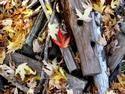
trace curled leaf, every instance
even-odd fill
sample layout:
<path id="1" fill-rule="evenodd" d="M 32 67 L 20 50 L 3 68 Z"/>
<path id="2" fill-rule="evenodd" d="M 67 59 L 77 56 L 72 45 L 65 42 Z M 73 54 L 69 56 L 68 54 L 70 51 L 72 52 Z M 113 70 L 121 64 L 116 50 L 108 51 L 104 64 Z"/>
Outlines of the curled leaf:
<path id="1" fill-rule="evenodd" d="M 23 80 L 24 80 L 26 75 L 35 75 L 37 73 L 33 71 L 27 64 L 28 63 L 22 63 L 24 64 L 20 64 L 17 68 L 15 74 L 15 75 L 19 74 L 23 82 Z"/>
<path id="2" fill-rule="evenodd" d="M 114 9 L 119 5 L 120 1 L 121 0 L 112 0 L 111 3 L 111 8 Z"/>
<path id="3" fill-rule="evenodd" d="M 95 10 L 101 13 L 103 12 L 105 7 L 107 6 L 104 5 L 104 1 L 102 4 L 102 2 L 98 2 L 94 4 L 93 5 L 94 10 Z"/>
<path id="4" fill-rule="evenodd" d="M 34 12 L 30 9 L 25 9 L 22 13 L 24 14 L 24 18 L 30 17 L 33 13 Z"/>
<path id="5" fill-rule="evenodd" d="M 48 3 L 45 4 L 45 5 L 47 9 L 47 14 L 50 15 L 52 14 L 52 9 L 50 4 Z"/>

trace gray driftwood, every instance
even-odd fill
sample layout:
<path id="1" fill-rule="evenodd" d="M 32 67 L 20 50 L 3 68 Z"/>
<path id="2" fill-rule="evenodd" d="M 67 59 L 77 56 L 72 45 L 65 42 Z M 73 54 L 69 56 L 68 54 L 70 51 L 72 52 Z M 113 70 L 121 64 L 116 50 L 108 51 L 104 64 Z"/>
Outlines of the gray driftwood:
<path id="1" fill-rule="evenodd" d="M 95 55 L 90 43 L 91 39 L 90 34 L 91 33 L 90 28 L 90 23 L 85 23 L 83 20 L 83 25 L 79 26 L 77 23 L 77 18 L 73 11 L 74 7 L 72 7 L 72 1 L 74 0 L 61 0 L 61 4 L 64 12 L 63 15 L 65 22 L 66 25 L 69 29 L 71 26 L 71 29 L 73 33 L 76 43 L 80 56 L 81 62 L 81 66 L 82 72 L 84 76 L 87 75 L 94 75 L 100 73 L 100 67 L 99 62 L 96 56 Z"/>
<path id="2" fill-rule="evenodd" d="M 104 50 L 104 46 L 96 42 L 102 37 L 101 34 L 101 27 L 100 29 L 101 25 L 100 23 L 101 19 L 101 14 L 97 13 L 96 14 L 95 16 L 95 12 L 93 12 L 91 13 L 92 19 L 92 28 L 91 33 L 92 31 L 91 35 L 92 33 L 92 39 L 95 43 L 95 47 L 93 48 L 96 55 L 99 61 L 101 69 L 101 73 L 94 76 L 94 78 L 95 84 L 98 90 L 98 94 L 105 94 L 107 90 L 109 87 L 109 81 L 107 73 L 107 67 L 105 55 Z"/>

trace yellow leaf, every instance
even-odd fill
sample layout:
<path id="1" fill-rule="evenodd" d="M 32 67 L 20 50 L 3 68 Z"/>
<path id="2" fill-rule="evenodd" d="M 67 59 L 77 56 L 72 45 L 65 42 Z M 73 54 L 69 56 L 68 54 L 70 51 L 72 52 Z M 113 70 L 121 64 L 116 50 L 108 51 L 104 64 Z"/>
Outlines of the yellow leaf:
<path id="1" fill-rule="evenodd" d="M 19 74 L 23 82 L 23 80 L 24 80 L 26 75 L 32 75 L 30 74 L 35 75 L 37 73 L 33 71 L 27 64 L 28 63 L 22 63 L 24 64 L 20 64 L 17 68 L 15 74 L 15 75 Z"/>
<path id="2" fill-rule="evenodd" d="M 112 0 L 111 3 L 111 8 L 115 9 L 119 4 L 120 3 L 119 0 Z"/>
<path id="3" fill-rule="evenodd" d="M 52 13 L 52 9 L 50 4 L 48 3 L 46 3 L 47 13 L 49 15 L 53 14 Z"/>
<path id="4" fill-rule="evenodd" d="M 16 34 L 13 39 L 13 41 L 9 41 L 9 45 L 7 46 L 8 50 L 7 54 L 8 53 L 13 52 L 18 49 L 22 48 L 23 44 L 25 40 L 25 36 L 27 36 L 23 33 L 18 33 L 20 34 Z"/>
<path id="5" fill-rule="evenodd" d="M 64 70 L 60 67 L 57 68 L 59 69 L 56 69 L 52 77 L 52 79 L 56 80 L 57 81 L 61 80 L 62 79 L 67 80 L 66 74 L 65 74 Z"/>
<path id="6" fill-rule="evenodd" d="M 30 9 L 25 9 L 22 13 L 24 14 L 24 18 L 30 17 L 33 13 L 34 12 Z"/>
<path id="7" fill-rule="evenodd" d="M 64 79 L 64 78 L 60 72 L 56 71 L 55 72 L 52 78 L 53 79 L 57 81 L 62 80 L 60 79 Z"/>
<path id="8" fill-rule="evenodd" d="M 64 78 L 67 79 L 66 74 L 62 67 L 59 67 L 59 71 Z"/>
<path id="9" fill-rule="evenodd" d="M 3 62 L 5 58 L 6 54 L 5 53 L 5 49 L 4 48 L 0 48 L 0 64 L 3 64 Z"/>
<path id="10" fill-rule="evenodd" d="M 99 2 L 95 4 L 93 4 L 94 11 L 95 10 L 99 12 L 102 13 L 105 7 L 106 7 L 103 3 Z"/>
<path id="11" fill-rule="evenodd" d="M 2 29 L 4 30 L 8 33 L 14 33 L 15 31 L 11 26 L 7 26 Z"/>

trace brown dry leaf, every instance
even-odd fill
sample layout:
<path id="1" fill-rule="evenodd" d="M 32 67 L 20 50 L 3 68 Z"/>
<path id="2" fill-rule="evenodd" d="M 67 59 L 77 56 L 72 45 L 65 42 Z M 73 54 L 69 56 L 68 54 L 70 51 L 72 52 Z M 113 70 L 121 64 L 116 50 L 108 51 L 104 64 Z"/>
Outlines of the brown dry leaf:
<path id="1" fill-rule="evenodd" d="M 106 6 L 104 12 L 106 14 L 113 14 L 113 10 L 109 7 L 111 6 Z"/>
<path id="2" fill-rule="evenodd" d="M 29 88 L 27 92 L 27 94 L 34 94 L 34 90 L 37 84 L 36 80 L 34 79 L 36 78 L 31 78 L 29 82 L 28 81 L 27 85 Z"/>
<path id="3" fill-rule="evenodd" d="M 120 83 L 116 82 L 115 81 L 112 85 L 112 89 L 116 89 L 115 90 L 122 87 Z"/>
<path id="4" fill-rule="evenodd" d="M 3 62 L 5 58 L 6 55 L 5 50 L 4 48 L 0 48 L 0 64 L 3 64 Z"/>
<path id="5" fill-rule="evenodd" d="M 117 90 L 121 93 L 119 94 L 124 94 L 125 92 L 125 75 L 123 74 L 121 74 L 117 76 L 118 80 L 118 82 L 114 82 L 111 87 L 112 89 Z"/>
<path id="6" fill-rule="evenodd" d="M 75 58 L 74 58 L 76 62 L 76 63 L 80 63 L 80 56 L 78 52 L 76 52 Z"/>
<path id="7" fill-rule="evenodd" d="M 125 87 L 125 75 L 123 74 L 117 76 L 119 83 L 123 86 L 121 87 Z"/>
<path id="8" fill-rule="evenodd" d="M 12 3 L 8 0 L 5 5 L 5 10 L 11 10 L 13 7 Z"/>

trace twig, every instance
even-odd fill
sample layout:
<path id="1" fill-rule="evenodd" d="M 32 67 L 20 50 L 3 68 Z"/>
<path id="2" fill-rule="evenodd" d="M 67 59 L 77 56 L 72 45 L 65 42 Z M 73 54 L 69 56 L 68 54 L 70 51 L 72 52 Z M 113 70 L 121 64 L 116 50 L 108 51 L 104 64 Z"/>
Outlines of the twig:
<path id="1" fill-rule="evenodd" d="M 48 20 L 50 17 L 47 13 L 47 10 L 43 0 L 39 0 L 39 1 L 41 4 L 43 10 Z"/>
<path id="2" fill-rule="evenodd" d="M 48 35 L 47 35 L 45 46 L 44 51 L 44 60 L 47 61 L 48 61 L 48 48 L 50 40 L 50 36 Z"/>

